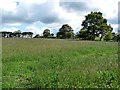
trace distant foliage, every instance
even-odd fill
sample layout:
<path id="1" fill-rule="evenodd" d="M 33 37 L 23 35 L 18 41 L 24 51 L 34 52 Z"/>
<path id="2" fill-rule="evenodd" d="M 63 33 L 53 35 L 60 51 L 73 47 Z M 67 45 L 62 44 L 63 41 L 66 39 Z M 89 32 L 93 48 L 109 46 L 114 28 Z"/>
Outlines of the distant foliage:
<path id="1" fill-rule="evenodd" d="M 105 41 L 109 41 L 113 39 L 113 34 L 112 33 L 108 33 L 105 37 L 104 39 Z"/>
<path id="2" fill-rule="evenodd" d="M 43 32 L 43 37 L 48 38 L 49 35 L 50 37 L 50 30 L 49 29 L 45 29 Z"/>
<path id="3" fill-rule="evenodd" d="M 65 25 L 61 25 L 63 26 L 60 28 L 58 33 L 57 34 L 57 38 L 64 39 L 68 38 L 68 39 L 73 37 L 74 35 L 72 27 L 67 24 L 63 24 Z"/>
<path id="4" fill-rule="evenodd" d="M 111 33 L 113 29 L 111 26 L 112 25 L 107 25 L 107 19 L 103 18 L 102 13 L 100 12 L 92 12 L 86 16 L 85 17 L 85 21 L 84 19 L 81 25 L 84 27 L 79 31 L 79 37 L 86 40 L 95 40 L 95 37 L 100 37 L 100 42 L 103 38 L 103 37 L 107 36 L 106 35 Z"/>
<path id="5" fill-rule="evenodd" d="M 32 38 L 33 32 L 21 32 L 19 29 L 18 31 L 10 32 L 4 31 L 0 32 L 1 34 L 2 32 L 2 37 L 5 38 Z"/>

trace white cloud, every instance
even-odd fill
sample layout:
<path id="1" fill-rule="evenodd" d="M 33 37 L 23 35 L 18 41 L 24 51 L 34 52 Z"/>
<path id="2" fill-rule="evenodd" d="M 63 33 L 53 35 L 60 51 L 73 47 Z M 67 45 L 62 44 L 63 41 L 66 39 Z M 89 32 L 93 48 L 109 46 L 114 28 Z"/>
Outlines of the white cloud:
<path id="1" fill-rule="evenodd" d="M 105 17 L 106 18 L 110 18 L 115 16 L 118 12 L 118 4 L 119 0 L 101 0 L 99 1 L 95 0 L 91 0 L 93 4 L 91 5 L 96 7 L 99 8 L 100 11 L 103 12 L 103 13 Z"/>
<path id="2" fill-rule="evenodd" d="M 31 25 L 32 26 L 27 26 L 26 29 L 27 31 L 34 32 L 34 34 L 42 34 L 43 30 L 41 30 L 38 28 Z"/>
<path id="3" fill-rule="evenodd" d="M 12 27 L 21 25 L 21 23 L 10 23 L 12 24 L 8 23 L 8 25 L 6 22 L 6 26 L 12 26 Z"/>
<path id="4" fill-rule="evenodd" d="M 39 22 L 36 22 L 28 26 L 27 25 L 25 29 L 28 31 L 33 32 L 34 32 L 34 36 L 35 34 L 39 34 L 42 35 L 43 32 L 46 28 L 43 23 L 42 23 L 38 21 Z"/>
<path id="5" fill-rule="evenodd" d="M 4 28 L 0 28 L 0 31 L 6 31 L 11 32 L 18 31 L 20 29 L 13 27 L 9 27 L 11 28 L 2 27 Z"/>
<path id="6" fill-rule="evenodd" d="M 0 0 L 0 9 L 7 11 L 14 11 L 16 7 L 16 2 L 15 2 L 12 0 Z"/>
<path id="7" fill-rule="evenodd" d="M 46 0 L 20 0 L 20 2 L 22 2 L 30 4 L 42 4 L 48 1 Z"/>

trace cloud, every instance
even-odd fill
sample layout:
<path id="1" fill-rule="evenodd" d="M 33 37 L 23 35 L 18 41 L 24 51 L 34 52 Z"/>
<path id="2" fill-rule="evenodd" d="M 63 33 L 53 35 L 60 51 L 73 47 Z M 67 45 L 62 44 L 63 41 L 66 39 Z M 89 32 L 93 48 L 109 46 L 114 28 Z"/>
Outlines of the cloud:
<path id="1" fill-rule="evenodd" d="M 70 1 L 72 2 L 60 2 L 60 6 L 64 8 L 66 11 L 70 12 L 74 12 L 80 15 L 83 14 L 93 11 L 97 11 L 100 10 L 96 7 L 94 7 L 93 3 L 88 4 L 90 3 L 84 1 L 78 2 Z M 93 7 L 90 6 L 93 5 Z M 89 0 L 89 2 L 90 2 L 90 1 Z"/>
<path id="2" fill-rule="evenodd" d="M 3 25 L 8 24 L 22 23 L 30 22 L 28 23 L 32 22 L 31 18 L 29 19 L 27 18 L 29 18 L 27 6 L 25 4 L 21 5 L 21 3 L 19 6 L 15 6 L 17 7 L 13 10 L 9 11 L 7 11 L 3 9 L 2 14 L 2 23 Z M 13 1 L 13 3 L 14 3 L 14 2 Z"/>
<path id="3" fill-rule="evenodd" d="M 43 35 L 43 31 L 46 29 L 50 29 L 51 33 L 57 33 L 55 32 L 59 29 L 57 28 L 55 31 L 55 25 L 57 27 L 58 24 L 47 24 L 47 25 L 39 21 L 37 22 L 35 22 L 25 27 L 26 30 L 29 31 L 34 32 L 34 35 L 38 34 Z"/>
<path id="4" fill-rule="evenodd" d="M 6 31 L 13 32 L 19 30 L 18 28 L 12 27 L 8 28 L 4 27 L 5 28 L 0 28 L 0 31 Z"/>
<path id="5" fill-rule="evenodd" d="M 34 34 L 41 34 L 42 36 L 43 31 L 45 28 L 45 24 L 39 21 L 37 22 L 35 22 L 25 27 L 26 32 L 27 31 L 34 32 Z"/>
<path id="6" fill-rule="evenodd" d="M 60 22 L 60 20 L 57 15 L 52 15 L 50 16 L 49 14 L 49 16 L 41 18 L 40 21 L 47 24 L 51 23 Z"/>
<path id="7" fill-rule="evenodd" d="M 92 0 L 90 1 L 94 4 L 91 4 L 95 6 L 94 7 L 100 8 L 98 9 L 103 13 L 104 17 L 108 19 L 108 18 L 112 18 L 112 17 L 116 16 L 116 15 L 118 12 L 118 4 L 119 0 L 109 0 L 103 1 L 105 0 L 100 0 L 99 2 L 96 0 Z M 92 7 L 94 6 L 90 6 Z"/>
<path id="8" fill-rule="evenodd" d="M 16 7 L 16 3 L 12 0 L 2 0 L 0 3 L 0 10 L 3 9 L 1 10 L 10 11 L 14 11 Z"/>
<path id="9" fill-rule="evenodd" d="M 84 2 L 60 2 L 60 6 L 67 10 L 68 12 L 75 11 L 84 11 L 85 12 L 89 10 L 88 7 L 88 5 Z"/>
<path id="10" fill-rule="evenodd" d="M 63 24 L 69 24 L 74 30 L 76 32 L 81 29 L 81 24 L 84 19 L 85 19 L 85 15 L 89 14 L 92 11 L 100 11 L 103 13 L 103 17 L 108 19 L 108 22 L 113 25 L 114 29 L 116 30 L 117 21 L 118 6 L 117 8 L 118 2 L 118 0 L 108 0 L 104 1 L 104 0 L 99 1 L 95 0 L 83 0 L 85 1 L 79 0 L 55 0 L 51 1 L 47 0 L 2 0 L 4 1 L 0 3 L 0 9 L 2 9 L 2 24 L 4 27 L 11 26 L 8 28 L 15 30 L 13 27 L 17 26 L 17 31 L 20 27 L 21 30 L 25 31 L 32 31 L 37 34 L 37 33 L 42 34 L 43 30 L 47 28 L 48 28 L 52 31 L 50 32 L 56 33 Z M 18 4 L 15 2 L 19 2 Z M 8 30 L 6 29 L 5 29 L 3 30 Z"/>
<path id="11" fill-rule="evenodd" d="M 40 3 L 36 4 L 37 3 L 29 4 L 21 2 L 20 2 L 18 6 L 16 6 L 16 7 L 13 11 L 9 11 L 3 10 L 2 17 L 3 20 L 2 21 L 3 24 L 14 23 L 31 23 L 35 22 L 40 21 L 47 24 L 50 23 L 60 22 L 59 15 L 58 13 L 53 11 L 54 9 L 54 4 L 56 3 L 48 2 L 44 3 L 40 4 L 42 3 L 38 4 Z"/>

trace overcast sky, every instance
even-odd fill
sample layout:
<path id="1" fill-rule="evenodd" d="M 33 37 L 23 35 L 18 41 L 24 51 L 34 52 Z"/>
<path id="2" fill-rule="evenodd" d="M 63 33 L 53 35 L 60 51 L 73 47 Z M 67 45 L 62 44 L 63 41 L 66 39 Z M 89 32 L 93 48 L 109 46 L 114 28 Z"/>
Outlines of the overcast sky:
<path id="1" fill-rule="evenodd" d="M 0 0 L 0 15 L 2 20 L 0 20 L 1 21 L 0 26 L 0 31 L 15 31 L 19 30 L 24 31 L 31 31 L 35 34 L 42 34 L 43 30 L 47 28 L 51 30 L 51 33 L 55 33 L 59 31 L 57 30 L 64 24 L 69 24 L 73 29 L 75 33 L 81 29 L 81 24 L 84 19 L 85 19 L 85 15 L 89 14 L 92 11 L 99 11 L 103 13 L 103 17 L 108 19 L 108 24 L 111 24 L 115 32 L 116 30 L 117 32 L 118 24 L 118 4 L 119 0 Z"/>

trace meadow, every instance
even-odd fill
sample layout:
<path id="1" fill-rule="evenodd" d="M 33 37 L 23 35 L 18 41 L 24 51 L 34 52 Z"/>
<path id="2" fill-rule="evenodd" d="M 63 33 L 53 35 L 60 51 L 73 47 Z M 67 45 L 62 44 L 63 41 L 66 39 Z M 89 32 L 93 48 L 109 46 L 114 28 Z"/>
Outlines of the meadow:
<path id="1" fill-rule="evenodd" d="M 70 40 L 48 39 L 21 39 L 17 38 L 11 39 L 13 38 L 9 39 L 2 39 L 2 87 L 5 88 L 38 88 L 36 87 L 43 88 L 117 88 L 119 87 L 118 78 L 118 43 L 116 42 L 90 41 L 74 41 Z"/>

